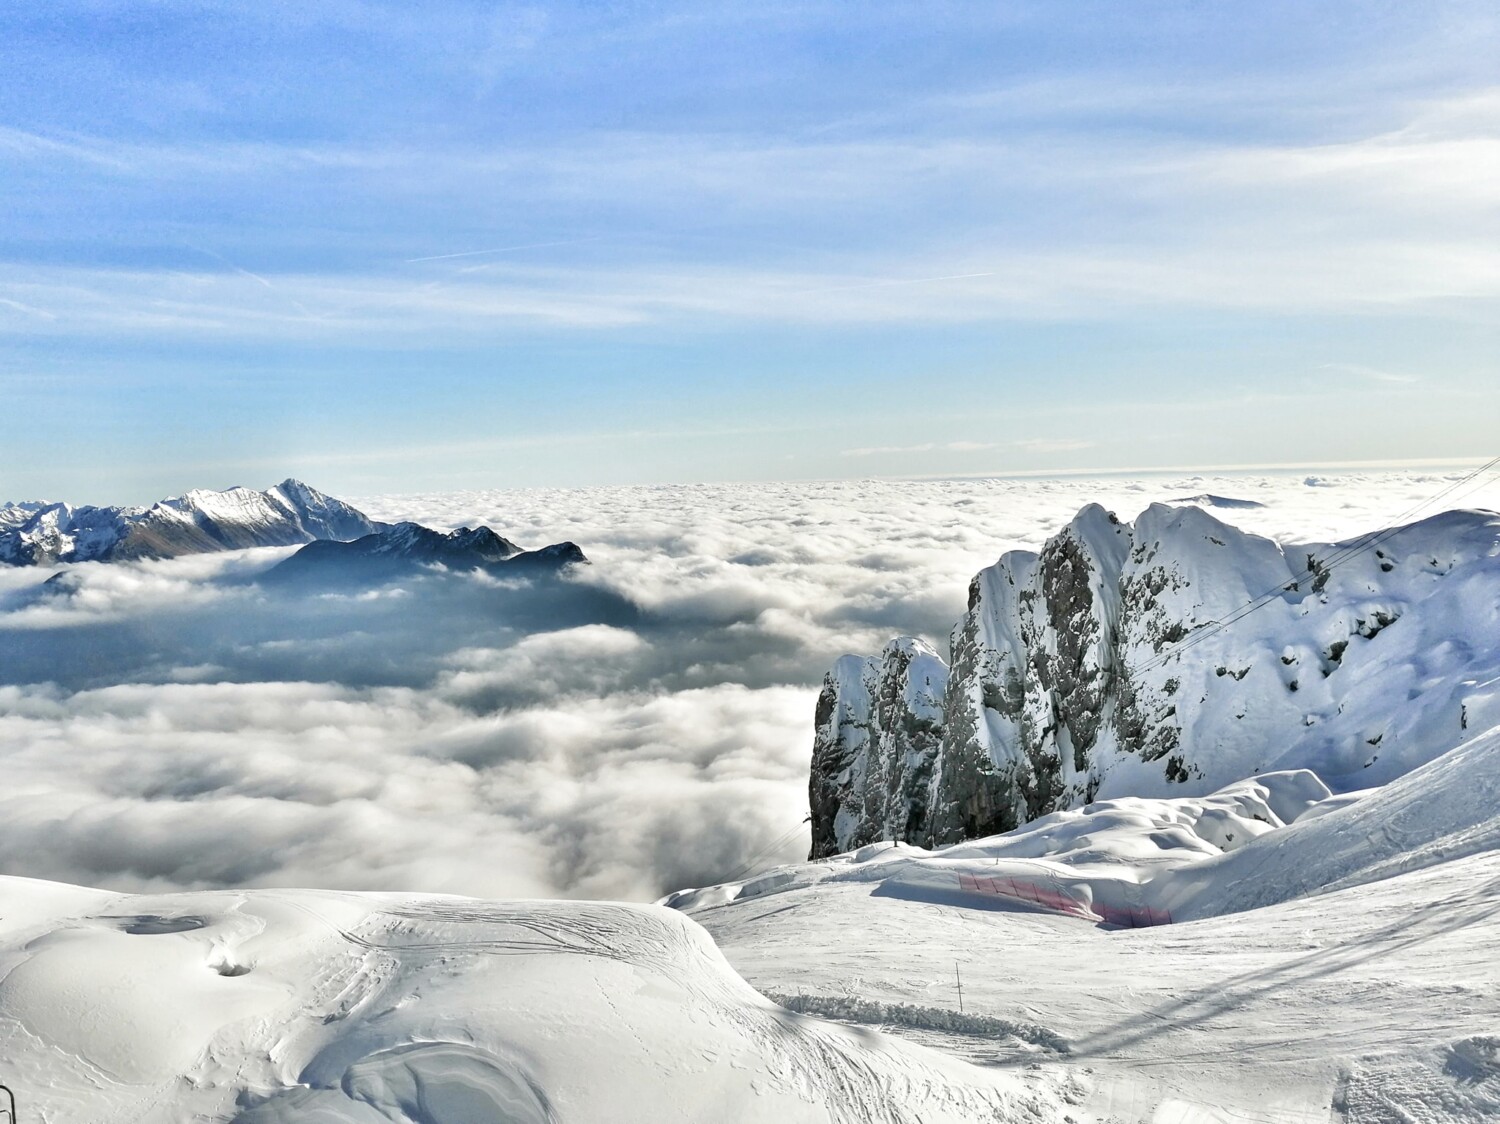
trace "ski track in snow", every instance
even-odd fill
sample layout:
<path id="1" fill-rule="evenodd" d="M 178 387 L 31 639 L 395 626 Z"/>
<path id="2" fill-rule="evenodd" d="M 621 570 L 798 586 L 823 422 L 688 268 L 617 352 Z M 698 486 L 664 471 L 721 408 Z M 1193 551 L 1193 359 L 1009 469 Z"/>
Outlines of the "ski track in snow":
<path id="1" fill-rule="evenodd" d="M 126 897 L 10 878 L 2 888 L 11 911 L 0 938 L 0 1060 L 28 1115 L 51 1121 L 207 1119 L 266 1124 L 300 1121 L 541 1124 L 573 1120 L 883 1121 L 1056 1120 L 1059 1102 L 1048 1084 L 980 1070 L 946 1056 L 784 1010 L 757 995 L 730 970 L 702 930 L 681 914 L 655 907 L 604 903 L 492 902 L 290 891 Z"/>

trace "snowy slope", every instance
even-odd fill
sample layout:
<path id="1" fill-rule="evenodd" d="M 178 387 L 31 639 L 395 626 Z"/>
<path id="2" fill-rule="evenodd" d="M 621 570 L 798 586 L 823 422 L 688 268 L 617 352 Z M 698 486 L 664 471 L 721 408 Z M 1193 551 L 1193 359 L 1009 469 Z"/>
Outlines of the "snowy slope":
<path id="1" fill-rule="evenodd" d="M 754 986 L 806 1010 L 894 1033 L 1004 1071 L 1024 1071 L 1071 1093 L 1074 1120 L 1118 1124 L 1475 1124 L 1500 1118 L 1500 964 L 1494 954 L 1500 905 L 1500 858 L 1491 852 L 1359 887 L 1226 917 L 1156 927 L 1105 929 L 1061 914 L 1025 908 L 970 908 L 851 883 L 820 885 L 696 912 L 736 969 Z M 964 1014 L 960 1016 L 954 967 L 961 975 Z"/>
<path id="2" fill-rule="evenodd" d="M 881 837 L 935 845 L 990 834 L 1103 796 L 1205 794 L 1239 777 L 1279 769 L 1310 768 L 1338 792 L 1383 784 L 1457 745 L 1500 706 L 1500 516 L 1484 511 L 1452 511 L 1387 533 L 1376 542 L 1284 544 L 1232 528 L 1201 508 L 1152 504 L 1132 525 L 1091 504 L 1037 552 L 1011 551 L 973 579 L 968 611 L 952 633 L 950 673 L 931 677 L 943 720 L 912 738 L 901 714 L 885 725 L 867 686 L 900 671 L 875 669 L 859 677 L 830 672 L 819 704 L 812 792 L 814 855 L 833 854 Z M 823 747 L 853 744 L 846 728 L 888 757 L 906 757 L 912 783 L 876 806 L 850 783 L 864 768 L 852 756 L 836 761 Z M 917 823 L 904 816 L 913 807 L 925 813 Z M 875 714 L 867 731 L 857 715 Z"/>
<path id="3" fill-rule="evenodd" d="M 0 510 L 0 562 L 16 565 L 49 565 L 53 563 L 158 558 L 262 546 L 289 545 L 323 539 L 350 539 L 375 532 L 380 527 L 354 508 L 291 478 L 261 493 L 241 486 L 223 491 L 193 490 L 142 509 L 30 503 L 12 504 Z"/>
<path id="4" fill-rule="evenodd" d="M 1500 1118 L 1500 899 L 1500 728 L 1494 728 L 1381 789 L 1334 797 L 1308 772 L 1274 774 L 1234 784 L 1209 797 L 1122 798 L 1050 815 L 1013 832 L 932 852 L 900 844 L 876 844 L 853 854 L 770 872 L 748 882 L 684 892 L 667 900 L 704 923 L 736 968 L 754 985 L 799 1009 L 882 1027 L 993 1065 L 1039 1067 L 1060 1089 L 1079 1088 L 1080 1119 L 1185 1124 L 1238 1121 L 1479 1121 Z"/>
<path id="5" fill-rule="evenodd" d="M 1053 814 L 1016 832 L 931 853 L 896 843 L 673 897 L 678 911 L 648 906 L 271 890 L 129 896 L 22 879 L 0 879 L 0 1072 L 19 1095 L 23 1117 L 54 1122 L 202 1120 L 260 1124 L 471 1124 L 476 1121 L 1075 1121 L 1164 1124 L 1493 1120 L 1500 1111 L 1500 851 L 1500 728 L 1387 786 L 1355 797 L 1333 796 L 1307 771 L 1243 780 L 1207 797 L 1126 798 Z M 1109 887 L 1137 887 L 1134 926 L 1110 911 Z M 1265 888 L 1257 902 L 1239 899 L 1246 884 Z"/>
<path id="6" fill-rule="evenodd" d="M 1361 885 L 1475 855 L 1493 855 L 1500 850 L 1500 727 L 1493 727 L 1410 774 L 1347 802 L 1333 799 L 1281 832 L 1270 833 L 1252 849 L 1216 857 L 1198 870 L 1180 873 L 1162 892 L 1160 903 L 1181 916 L 1209 916 L 1261 907 L 1310 893 Z"/>
<path id="7" fill-rule="evenodd" d="M 974 1067 L 943 1054 L 785 1011 L 756 994 L 730 969 L 702 929 L 682 914 L 657 907 L 602 903 L 518 902 L 300 891 L 216 892 L 130 897 L 20 879 L 0 880 L 0 1073 L 18 1095 L 22 1119 L 70 1122 L 197 1120 L 263 1124 L 541 1124 L 556 1121 L 734 1121 L 797 1122 L 1062 1120 L 1063 1108 L 1048 1085 Z"/>
<path id="8" fill-rule="evenodd" d="M 0 505 L 0 529 L 16 527 L 25 523 L 36 514 L 48 508 L 57 505 L 44 501 L 24 501 Z"/>

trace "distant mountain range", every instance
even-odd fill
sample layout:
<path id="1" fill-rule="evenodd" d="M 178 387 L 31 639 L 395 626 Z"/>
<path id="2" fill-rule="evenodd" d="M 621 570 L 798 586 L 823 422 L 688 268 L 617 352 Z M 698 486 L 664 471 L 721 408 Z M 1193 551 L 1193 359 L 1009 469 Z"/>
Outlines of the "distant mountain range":
<path id="1" fill-rule="evenodd" d="M 589 560 L 575 543 L 565 542 L 528 552 L 488 528 L 461 528 L 447 534 L 405 521 L 350 541 L 314 541 L 262 575 L 258 581 L 270 586 L 376 584 L 435 567 L 462 572 L 481 570 L 492 574 L 518 576 L 556 572 L 572 564 L 586 564 Z"/>
<path id="2" fill-rule="evenodd" d="M 197 490 L 144 507 L 73 506 L 65 503 L 24 502 L 0 507 L 0 563 L 20 566 L 78 562 L 165 558 L 254 547 L 293 545 L 321 540 L 351 540 L 375 533 L 387 526 L 369 519 L 355 508 L 292 478 L 262 492 L 238 486 L 224 491 Z"/>
<path id="3" fill-rule="evenodd" d="M 448 534 L 410 522 L 388 524 L 372 520 L 354 507 L 292 478 L 262 492 L 240 487 L 223 491 L 197 490 L 144 507 L 73 506 L 65 503 L 25 502 L 0 506 L 0 563 L 21 566 L 156 559 L 247 548 L 307 544 L 255 580 L 272 587 L 308 587 L 369 586 L 433 568 L 462 572 L 483 571 L 514 576 L 552 573 L 589 560 L 578 546 L 568 541 L 529 552 L 487 527 L 461 528 Z M 76 585 L 72 575 L 60 573 L 46 583 L 49 592 L 67 591 Z"/>

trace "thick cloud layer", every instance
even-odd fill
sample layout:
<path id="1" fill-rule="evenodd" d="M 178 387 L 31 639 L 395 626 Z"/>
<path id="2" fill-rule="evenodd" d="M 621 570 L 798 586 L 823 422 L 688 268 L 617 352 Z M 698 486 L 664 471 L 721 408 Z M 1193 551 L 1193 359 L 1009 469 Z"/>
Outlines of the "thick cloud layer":
<path id="1" fill-rule="evenodd" d="M 1399 516 L 1462 473 L 1430 473 L 877 482 L 456 493 L 361 500 L 372 516 L 449 526 L 485 522 L 528 547 L 572 538 L 595 562 L 564 583 L 499 582 L 477 575 L 428 574 L 385 589 L 309 597 L 265 593 L 253 577 L 287 552 L 270 550 L 151 563 L 76 566 L 66 581 L 41 589 L 50 571 L 0 571 L 0 748 L 7 776 L 0 802 L 0 871 L 123 888 L 295 885 L 513 895 L 645 898 L 806 854 L 805 791 L 813 703 L 822 672 L 842 652 L 874 650 L 895 632 L 920 633 L 944 649 L 972 573 L 1009 547 L 1037 545 L 1085 502 L 1099 500 L 1129 518 L 1150 502 L 1211 493 L 1265 504 L 1219 512 L 1246 528 L 1307 539 L 1356 534 Z M 1456 493 L 1443 502 L 1500 506 L 1495 485 Z"/>

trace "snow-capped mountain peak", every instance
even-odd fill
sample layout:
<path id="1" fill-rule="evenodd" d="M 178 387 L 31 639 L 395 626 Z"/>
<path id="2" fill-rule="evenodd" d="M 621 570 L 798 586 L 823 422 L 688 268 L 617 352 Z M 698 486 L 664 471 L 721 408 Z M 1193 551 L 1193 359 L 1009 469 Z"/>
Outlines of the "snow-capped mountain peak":
<path id="1" fill-rule="evenodd" d="M 22 565 L 167 557 L 257 546 L 290 545 L 328 538 L 348 539 L 370 534 L 381 527 L 354 508 L 291 478 L 261 493 L 241 486 L 221 491 L 196 489 L 148 507 L 73 507 L 65 503 L 43 504 L 31 502 L 0 508 L 0 562 Z"/>

